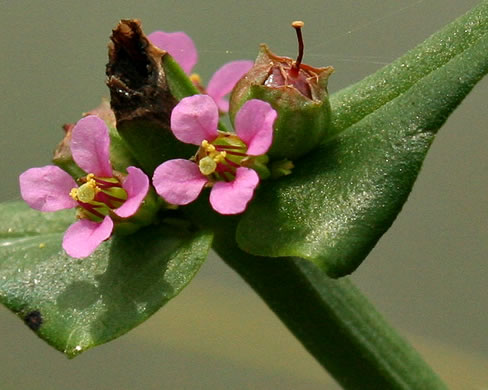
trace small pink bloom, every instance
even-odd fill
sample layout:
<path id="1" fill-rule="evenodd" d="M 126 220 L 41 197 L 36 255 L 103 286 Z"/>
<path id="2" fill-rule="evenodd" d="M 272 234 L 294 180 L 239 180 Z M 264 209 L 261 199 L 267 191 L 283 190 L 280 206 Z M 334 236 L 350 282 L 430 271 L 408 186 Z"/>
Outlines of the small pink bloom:
<path id="1" fill-rule="evenodd" d="M 236 84 L 253 66 L 253 62 L 248 60 L 239 60 L 227 63 L 218 69 L 211 78 L 206 89 L 206 93 L 214 99 L 218 107 L 221 112 L 227 112 L 229 107 L 228 100 L 224 97 L 230 93 Z M 198 59 L 197 51 L 194 42 L 188 35 L 183 32 L 168 33 L 161 31 L 156 31 L 148 35 L 149 40 L 156 46 L 168 52 L 176 61 L 189 76 Z"/>
<path id="2" fill-rule="evenodd" d="M 210 202 L 214 210 L 222 214 L 237 214 L 243 212 L 252 198 L 259 181 L 259 175 L 252 169 L 253 159 L 266 153 L 272 144 L 273 126 L 277 113 L 268 103 L 254 99 L 246 102 L 236 116 L 236 134 L 219 132 L 217 128 L 219 114 L 217 104 L 207 95 L 195 95 L 182 99 L 174 109 L 171 118 L 171 128 L 176 138 L 187 143 L 201 146 L 193 161 L 180 159 L 166 161 L 155 169 L 153 180 L 153 184 L 158 194 L 169 203 L 177 205 L 185 205 L 195 200 L 205 185 L 211 186 Z"/>
<path id="3" fill-rule="evenodd" d="M 63 238 L 63 247 L 70 256 L 80 258 L 88 256 L 105 240 L 109 238 L 113 230 L 114 224 L 109 215 L 112 211 L 123 219 L 135 214 L 149 190 L 149 178 L 137 167 L 127 167 L 128 174 L 122 182 L 113 175 L 109 154 L 110 144 L 109 131 L 104 121 L 96 116 L 90 115 L 79 120 L 72 130 L 71 149 L 74 161 L 89 174 L 80 180 L 83 184 L 79 186 L 70 175 L 57 166 L 48 166 L 37 168 L 31 168 L 20 175 L 19 180 L 22 198 L 33 208 L 42 211 L 54 211 L 78 207 L 80 220 L 69 227 Z"/>
<path id="4" fill-rule="evenodd" d="M 161 31 L 155 31 L 148 35 L 148 37 L 152 44 L 166 51 L 175 59 L 185 72 L 189 75 L 198 60 L 198 55 L 196 47 L 192 39 L 184 32 L 177 32 L 169 33 Z"/>

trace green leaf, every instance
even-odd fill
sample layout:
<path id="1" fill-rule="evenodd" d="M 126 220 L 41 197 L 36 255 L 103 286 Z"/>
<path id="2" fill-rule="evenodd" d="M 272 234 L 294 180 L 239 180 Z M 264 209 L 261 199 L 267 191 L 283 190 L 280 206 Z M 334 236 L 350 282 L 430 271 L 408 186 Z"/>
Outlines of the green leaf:
<path id="1" fill-rule="evenodd" d="M 237 241 L 242 249 L 254 255 L 274 257 L 298 256 L 313 261 L 332 277 L 342 276 L 355 270 L 397 216 L 411 189 L 435 134 L 450 114 L 488 70 L 488 1 L 479 6 L 394 63 L 381 70 L 358 84 L 341 92 L 331 99 L 335 128 L 339 135 L 311 154 L 296 162 L 296 168 L 289 177 L 264 184 L 238 226 Z M 442 47 L 449 47 L 446 53 Z"/>
<path id="2" fill-rule="evenodd" d="M 120 336 L 145 320 L 184 288 L 205 261 L 213 236 L 207 231 L 195 231 L 176 226 L 160 225 L 145 228 L 130 236 L 117 236 L 106 242 L 90 257 L 83 259 L 75 259 L 67 256 L 61 248 L 61 242 L 64 231 L 74 220 L 73 211 L 42 213 L 30 209 L 20 201 L 0 204 L 0 301 L 25 321 L 27 325 L 46 341 L 69 357 L 73 357 L 87 349 Z"/>

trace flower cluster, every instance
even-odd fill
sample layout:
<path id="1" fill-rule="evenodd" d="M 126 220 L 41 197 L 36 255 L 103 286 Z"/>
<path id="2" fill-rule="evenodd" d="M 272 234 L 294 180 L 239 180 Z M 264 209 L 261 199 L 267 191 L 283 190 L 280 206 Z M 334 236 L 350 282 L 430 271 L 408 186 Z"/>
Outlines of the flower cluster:
<path id="1" fill-rule="evenodd" d="M 251 199 L 260 180 L 257 170 L 262 174 L 267 158 L 265 154 L 272 144 L 273 126 L 277 114 L 268 103 L 257 100 L 248 101 L 239 112 L 235 121 L 236 134 L 222 132 L 217 129 L 219 114 L 228 111 L 229 103 L 225 98 L 237 82 L 253 65 L 253 61 L 236 61 L 225 64 L 212 77 L 206 89 L 201 86 L 198 76 L 190 74 L 198 56 L 192 39 L 182 32 L 170 33 L 157 31 L 147 36 L 153 44 L 169 52 L 205 95 L 196 95 L 184 99 L 173 109 L 171 117 L 171 128 L 177 140 L 199 146 L 196 155 L 189 160 L 177 159 L 164 162 L 154 171 L 153 184 L 157 192 L 168 204 L 185 205 L 196 199 L 204 187 L 211 187 L 210 203 L 217 212 L 224 214 L 235 214 L 243 212 Z M 19 176 L 21 196 L 32 208 L 47 212 L 76 208 L 78 221 L 71 225 L 64 234 L 62 245 L 68 255 L 77 258 L 89 256 L 104 240 L 108 239 L 117 227 L 131 221 L 143 204 L 150 187 L 149 179 L 142 170 L 134 166 L 126 167 L 127 175 L 114 171 L 110 161 L 110 135 L 106 123 L 98 115 L 88 115 L 80 120 L 70 129 L 71 137 L 68 147 L 74 163 L 86 173 L 75 181 L 65 170 L 53 165 L 29 169 Z"/>
<path id="2" fill-rule="evenodd" d="M 237 115 L 235 122 L 236 135 L 218 131 L 218 108 L 213 99 L 206 95 L 195 95 L 184 99 L 173 109 L 171 117 L 171 128 L 176 138 L 183 142 L 200 146 L 192 160 L 177 159 L 166 161 L 155 169 L 153 183 L 157 193 L 169 203 L 177 205 L 185 205 L 195 200 L 205 186 L 211 187 L 210 202 L 214 210 L 222 214 L 237 214 L 243 212 L 251 199 L 259 182 L 259 176 L 253 168 L 259 157 L 265 155 L 272 143 L 273 125 L 277 115 L 268 103 L 254 99 L 245 103 Z"/>

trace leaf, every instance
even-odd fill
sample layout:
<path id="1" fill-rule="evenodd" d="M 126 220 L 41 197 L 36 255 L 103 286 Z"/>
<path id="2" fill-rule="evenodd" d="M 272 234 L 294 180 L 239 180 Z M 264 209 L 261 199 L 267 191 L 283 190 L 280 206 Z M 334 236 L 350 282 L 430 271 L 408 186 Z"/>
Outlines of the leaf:
<path id="1" fill-rule="evenodd" d="M 75 220 L 72 212 L 41 213 L 30 209 L 20 201 L 0 204 L 0 301 L 25 321 L 28 326 L 47 342 L 71 358 L 86 350 L 120 336 L 142 322 L 181 291 L 194 276 L 206 258 L 213 236 L 207 231 L 191 231 L 182 227 L 165 225 L 147 227 L 130 236 L 116 236 L 103 244 L 92 256 L 82 259 L 68 257 L 61 248 L 61 241 L 65 228 Z"/>
<path id="2" fill-rule="evenodd" d="M 407 198 L 436 132 L 455 108 L 488 70 L 488 1 L 479 6 L 400 59 L 361 82 L 339 93 L 331 100 L 337 137 L 297 162 L 293 174 L 278 181 L 265 183 L 242 218 L 237 231 L 237 242 L 242 249 L 254 255 L 275 257 L 298 256 L 314 262 L 331 276 L 336 277 L 350 273 L 356 269 L 396 217 Z"/>

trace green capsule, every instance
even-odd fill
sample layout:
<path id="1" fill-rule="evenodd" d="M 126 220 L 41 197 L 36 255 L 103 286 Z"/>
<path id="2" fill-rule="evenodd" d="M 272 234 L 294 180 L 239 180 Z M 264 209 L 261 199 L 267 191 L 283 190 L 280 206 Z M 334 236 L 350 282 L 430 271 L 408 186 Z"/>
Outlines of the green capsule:
<path id="1" fill-rule="evenodd" d="M 290 58 L 276 55 L 263 43 L 253 67 L 238 83 L 232 92 L 229 111 L 232 121 L 243 104 L 250 99 L 258 99 L 268 102 L 279 113 L 274 125 L 274 137 L 272 146 L 268 153 L 269 157 L 274 160 L 281 159 L 296 159 L 311 151 L 325 139 L 330 123 L 330 107 L 327 86 L 329 76 L 334 70 L 332 66 L 317 68 L 300 63 L 303 55 L 303 42 L 300 29 L 304 24 L 301 22 L 294 22 L 293 26 L 297 31 L 299 43 L 299 55 L 296 61 Z"/>

